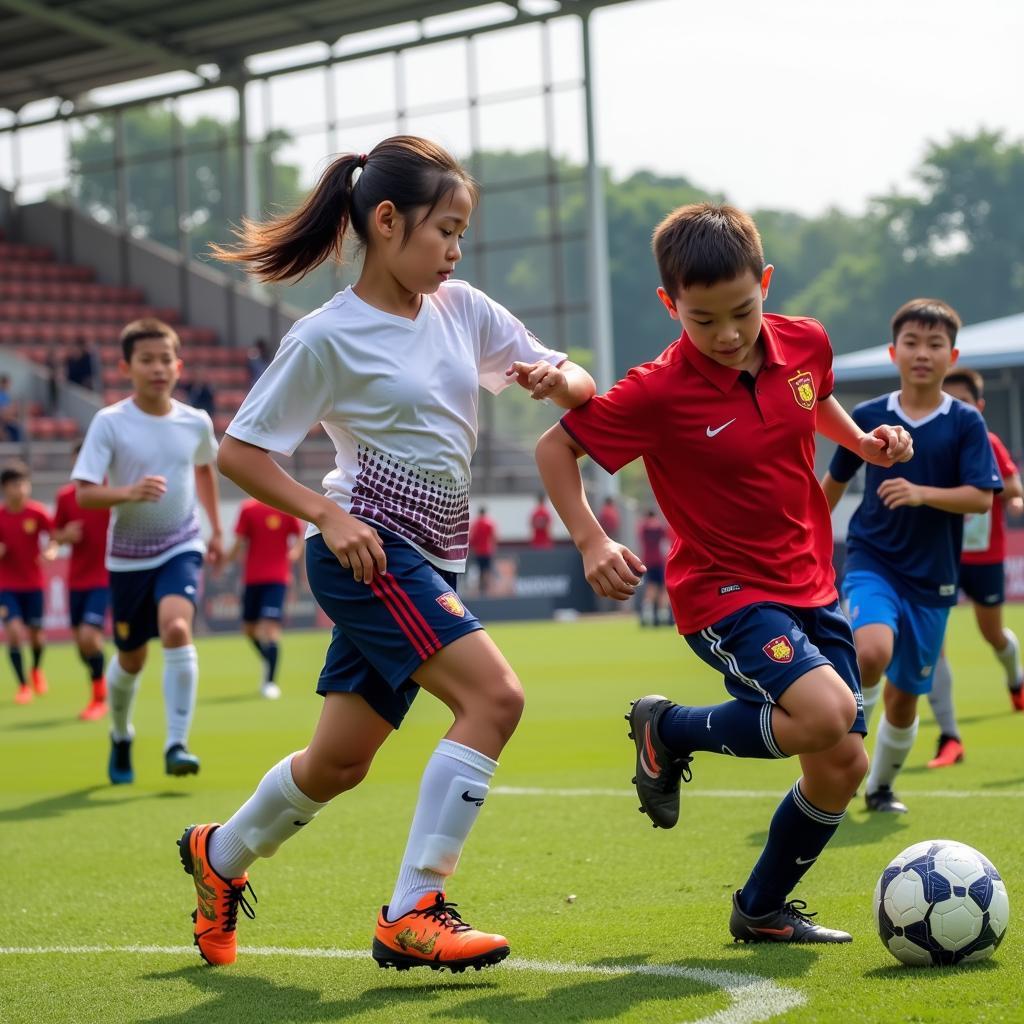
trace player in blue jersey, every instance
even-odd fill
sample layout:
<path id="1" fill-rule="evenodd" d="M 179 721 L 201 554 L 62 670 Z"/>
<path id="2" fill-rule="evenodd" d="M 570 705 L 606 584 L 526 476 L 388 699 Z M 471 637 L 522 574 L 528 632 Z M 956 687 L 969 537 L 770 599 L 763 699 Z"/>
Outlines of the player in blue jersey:
<path id="1" fill-rule="evenodd" d="M 961 321 L 954 309 L 937 299 L 915 299 L 902 306 L 893 317 L 890 355 L 900 374 L 900 389 L 857 406 L 852 418 L 866 432 L 897 417 L 913 436 L 915 459 L 891 468 L 867 465 L 864 496 L 850 523 L 843 592 L 853 627 L 867 719 L 882 690 L 879 683 L 885 673 L 884 708 L 865 790 L 868 810 L 904 813 L 907 807 L 893 794 L 892 783 L 917 736 L 917 699 L 930 691 L 949 612 L 957 599 L 964 514 L 987 512 L 1003 482 L 979 411 L 942 392 L 943 379 L 960 354 L 954 345 Z M 838 448 L 821 485 L 833 510 L 863 460 L 849 450 Z"/>

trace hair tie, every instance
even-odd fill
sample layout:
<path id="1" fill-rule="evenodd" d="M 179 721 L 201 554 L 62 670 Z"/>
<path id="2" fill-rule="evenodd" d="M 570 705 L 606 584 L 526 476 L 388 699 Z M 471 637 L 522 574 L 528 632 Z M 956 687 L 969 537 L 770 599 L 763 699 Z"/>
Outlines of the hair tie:
<path id="1" fill-rule="evenodd" d="M 365 153 L 363 153 L 358 156 L 357 163 L 358 168 L 364 168 L 368 161 L 368 155 Z"/>

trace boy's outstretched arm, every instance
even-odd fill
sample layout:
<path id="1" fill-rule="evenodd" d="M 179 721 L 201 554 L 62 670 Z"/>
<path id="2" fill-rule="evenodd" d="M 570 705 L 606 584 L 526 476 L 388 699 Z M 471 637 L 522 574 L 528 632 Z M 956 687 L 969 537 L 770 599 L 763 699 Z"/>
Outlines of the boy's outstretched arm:
<path id="1" fill-rule="evenodd" d="M 536 447 L 536 458 L 541 477 L 553 506 L 560 516 L 583 559 L 585 576 L 598 596 L 626 600 L 633 595 L 646 568 L 638 556 L 625 546 L 610 539 L 600 525 L 587 501 L 577 460 L 586 453 L 560 425 L 556 424 L 541 437 Z"/>
<path id="2" fill-rule="evenodd" d="M 587 370 L 569 360 L 565 360 L 557 366 L 542 360 L 534 363 L 514 362 L 506 372 L 506 376 L 514 377 L 519 386 L 530 392 L 532 398 L 536 400 L 550 399 L 553 403 L 565 409 L 573 409 L 583 404 L 596 394 L 596 384 Z"/>
<path id="3" fill-rule="evenodd" d="M 864 461 L 887 468 L 897 463 L 909 461 L 913 454 L 912 436 L 901 426 L 882 425 L 867 433 L 862 430 L 843 408 L 833 394 L 826 399 L 818 403 L 816 410 L 816 428 L 819 433 L 860 456 Z"/>

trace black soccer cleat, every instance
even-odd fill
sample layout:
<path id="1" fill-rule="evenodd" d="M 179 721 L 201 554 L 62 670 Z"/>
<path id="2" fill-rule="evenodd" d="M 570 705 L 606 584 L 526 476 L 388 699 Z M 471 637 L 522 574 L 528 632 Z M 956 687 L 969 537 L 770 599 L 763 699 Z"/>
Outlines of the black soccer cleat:
<path id="1" fill-rule="evenodd" d="M 741 910 L 738 900 L 740 889 L 733 894 L 733 906 L 729 926 L 735 942 L 783 942 L 812 944 L 825 943 L 847 943 L 852 941 L 852 936 L 847 932 L 823 927 L 810 920 L 814 913 L 805 913 L 807 904 L 802 900 L 790 900 L 779 910 L 758 917 L 749 916 Z"/>
<path id="2" fill-rule="evenodd" d="M 906 805 L 898 799 L 889 786 L 880 786 L 876 791 L 866 794 L 865 800 L 867 811 L 902 814 L 908 813 Z"/>
<path id="3" fill-rule="evenodd" d="M 165 774 L 172 776 L 196 775 L 200 769 L 200 762 L 198 757 L 187 750 L 181 743 L 170 746 L 165 753 Z"/>
<path id="4" fill-rule="evenodd" d="M 670 829 L 676 825 L 679 815 L 680 781 L 690 782 L 692 777 L 690 766 L 693 757 L 673 753 L 661 740 L 658 733 L 658 723 L 665 712 L 675 704 L 662 695 L 650 695 L 631 702 L 631 710 L 625 717 L 630 724 L 629 738 L 634 741 L 636 752 L 636 774 L 632 780 L 640 800 L 639 810 L 650 818 L 655 828 Z"/>

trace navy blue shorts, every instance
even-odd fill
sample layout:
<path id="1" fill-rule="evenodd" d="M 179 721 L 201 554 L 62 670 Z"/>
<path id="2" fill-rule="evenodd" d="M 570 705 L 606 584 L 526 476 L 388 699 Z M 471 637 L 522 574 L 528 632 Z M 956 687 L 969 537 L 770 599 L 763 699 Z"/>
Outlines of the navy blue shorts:
<path id="1" fill-rule="evenodd" d="M 643 576 L 644 583 L 660 586 L 664 586 L 665 582 L 665 570 L 663 566 L 649 566 Z"/>
<path id="2" fill-rule="evenodd" d="M 387 558 L 387 573 L 382 577 L 375 576 L 371 586 L 354 580 L 351 571 L 343 568 L 318 533 L 306 545 L 307 574 L 312 594 L 335 626 L 317 686 L 317 693 L 356 692 L 387 722 L 398 729 L 420 687 L 410 677 L 424 661 L 458 638 L 483 627 L 456 595 L 456 574 L 439 570 L 399 536 L 372 523 L 381 538 Z"/>
<path id="3" fill-rule="evenodd" d="M 14 619 L 21 619 L 29 628 L 41 628 L 43 620 L 44 600 L 43 590 L 39 589 L 31 590 L 6 590 L 0 591 L 0 617 L 4 623 Z"/>
<path id="4" fill-rule="evenodd" d="M 823 665 L 831 665 L 855 695 L 858 715 L 849 731 L 866 735 L 860 679 L 851 627 L 836 601 L 828 606 L 816 608 L 797 608 L 775 603 L 762 603 L 748 606 L 702 630 L 685 636 L 687 642 L 703 661 L 723 673 L 726 688 L 733 697 L 757 703 L 777 703 L 789 685 L 814 668 Z"/>
<path id="5" fill-rule="evenodd" d="M 110 589 L 111 605 L 114 622 L 114 641 L 118 650 L 135 650 L 159 635 L 158 618 L 158 605 L 163 598 L 170 596 L 182 596 L 197 604 L 203 558 L 200 552 L 188 551 L 176 555 L 163 564 L 152 569 L 110 572 Z"/>
<path id="6" fill-rule="evenodd" d="M 265 583 L 246 585 L 243 592 L 243 607 L 242 620 L 246 623 L 253 623 L 263 620 L 281 621 L 283 614 L 287 585 L 282 583 Z"/>
<path id="7" fill-rule="evenodd" d="M 1000 562 L 983 564 L 961 564 L 959 583 L 960 587 L 970 600 L 980 605 L 993 607 L 1005 604 L 1005 577 L 1004 564 Z"/>
<path id="8" fill-rule="evenodd" d="M 103 630 L 105 624 L 110 592 L 108 587 L 99 587 L 86 589 L 70 589 L 69 606 L 71 627 L 76 628 L 83 624 Z"/>

